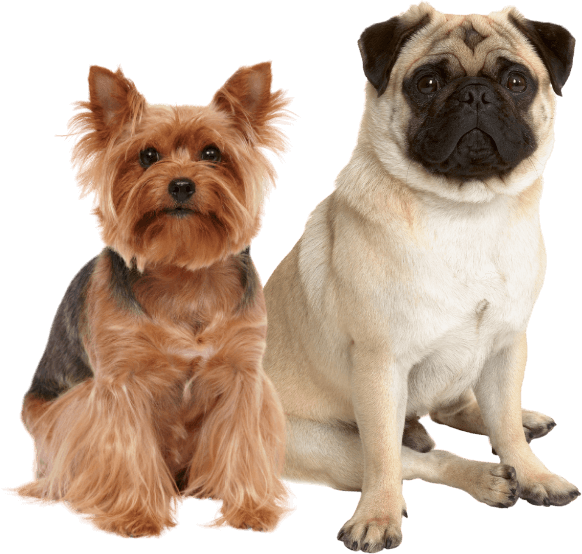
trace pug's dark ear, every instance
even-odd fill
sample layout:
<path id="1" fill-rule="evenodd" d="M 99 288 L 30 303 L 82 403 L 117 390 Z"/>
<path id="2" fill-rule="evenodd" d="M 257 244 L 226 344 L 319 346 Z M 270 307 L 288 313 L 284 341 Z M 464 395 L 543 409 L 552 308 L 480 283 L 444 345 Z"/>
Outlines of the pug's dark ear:
<path id="1" fill-rule="evenodd" d="M 378 97 L 382 95 L 388 86 L 391 71 L 402 48 L 412 35 L 431 21 L 429 14 L 425 14 L 419 21 L 413 22 L 407 21 L 401 16 L 396 16 L 384 22 L 373 25 L 365 29 L 360 38 L 358 44 L 362 58 L 364 71 L 367 78 L 377 91 Z"/>
<path id="2" fill-rule="evenodd" d="M 564 27 L 555 24 L 528 20 L 519 14 L 510 14 L 510 20 L 526 37 L 531 43 L 548 70 L 552 86 L 556 94 L 561 96 L 561 90 L 568 78 L 572 67 L 575 44 L 575 39 Z"/>

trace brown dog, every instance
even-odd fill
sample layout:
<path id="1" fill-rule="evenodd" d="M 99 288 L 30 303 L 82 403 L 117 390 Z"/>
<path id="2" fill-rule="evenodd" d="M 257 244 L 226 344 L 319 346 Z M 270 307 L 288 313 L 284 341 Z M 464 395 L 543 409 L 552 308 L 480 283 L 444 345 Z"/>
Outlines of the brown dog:
<path id="1" fill-rule="evenodd" d="M 261 149 L 280 150 L 284 141 L 273 124 L 287 103 L 281 92 L 272 92 L 270 63 L 237 70 L 206 107 L 148 105 L 129 79 L 103 68 L 92 66 L 89 77 L 90 101 L 79 105 L 84 110 L 72 120 L 83 134 L 76 147 L 75 158 L 81 167 L 80 184 L 97 195 L 97 213 L 107 247 L 81 270 L 69 287 L 54 320 L 49 341 L 24 402 L 22 417 L 37 447 L 37 480 L 21 488 L 19 493 L 44 499 L 67 501 L 75 510 L 90 515 L 97 527 L 127 536 L 158 535 L 164 527 L 174 525 L 172 507 L 179 495 L 210 496 L 223 501 L 219 523 L 261 530 L 274 528 L 284 509 L 285 489 L 278 477 L 283 463 L 284 419 L 279 401 L 261 365 L 266 333 L 266 312 L 261 286 L 249 253 L 249 243 L 258 231 L 265 186 L 273 179 L 273 169 Z"/>

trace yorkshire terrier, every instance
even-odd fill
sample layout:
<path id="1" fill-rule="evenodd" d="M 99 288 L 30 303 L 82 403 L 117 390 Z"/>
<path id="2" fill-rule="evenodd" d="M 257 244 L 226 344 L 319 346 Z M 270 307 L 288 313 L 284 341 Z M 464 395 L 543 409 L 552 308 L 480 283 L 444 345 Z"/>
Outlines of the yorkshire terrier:
<path id="1" fill-rule="evenodd" d="M 82 134 L 73 151 L 83 192 L 96 192 L 96 209 L 106 248 L 74 277 L 56 314 L 45 351 L 24 400 L 22 417 L 36 444 L 37 479 L 19 489 L 20 494 L 50 500 L 62 500 L 81 513 L 87 514 L 99 528 L 126 536 L 158 535 L 165 527 L 174 526 L 173 511 L 180 495 L 222 499 L 221 515 L 215 523 L 259 530 L 272 530 L 285 510 L 286 489 L 279 479 L 284 455 L 285 420 L 279 400 L 261 365 L 266 335 L 266 310 L 260 281 L 249 253 L 249 243 L 258 231 L 264 194 L 274 178 L 274 170 L 263 150 L 282 151 L 285 140 L 273 123 L 284 114 L 287 101 L 281 91 L 271 92 L 270 62 L 239 69 L 216 94 L 207 107 L 149 105 L 120 69 L 115 73 L 94 65 L 89 74 L 90 101 L 78 103 L 82 111 L 71 120 L 72 129 Z"/>

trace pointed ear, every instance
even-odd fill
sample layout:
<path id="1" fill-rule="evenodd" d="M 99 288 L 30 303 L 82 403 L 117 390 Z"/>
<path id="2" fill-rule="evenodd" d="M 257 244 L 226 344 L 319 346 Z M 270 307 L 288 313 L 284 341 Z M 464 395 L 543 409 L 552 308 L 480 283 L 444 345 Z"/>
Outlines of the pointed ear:
<path id="1" fill-rule="evenodd" d="M 282 91 L 271 93 L 271 62 L 267 62 L 248 67 L 243 67 L 233 74 L 213 98 L 212 105 L 217 109 L 225 112 L 232 116 L 243 134 L 252 142 L 264 143 L 264 139 L 270 134 L 272 120 L 280 116 L 287 102 L 284 98 Z"/>
<path id="2" fill-rule="evenodd" d="M 97 66 L 91 66 L 89 76 L 89 90 L 90 98 L 88 106 L 93 115 L 93 123 L 96 131 L 116 130 L 127 121 L 134 120 L 140 116 L 146 101 L 135 87 L 132 81 L 126 79 L 120 68 L 114 73 L 108 69 Z"/>
<path id="3" fill-rule="evenodd" d="M 92 66 L 89 73 L 89 101 L 82 101 L 77 104 L 79 112 L 70 119 L 69 126 L 71 133 L 79 136 L 73 151 L 72 159 L 79 169 L 78 178 L 84 194 L 98 188 L 103 189 L 106 179 L 108 158 L 96 154 L 104 151 L 118 139 L 128 123 L 132 128 L 140 118 L 146 104 L 143 98 L 130 80 L 126 79 L 120 69 L 114 73 L 102 67 Z M 112 202 L 102 204 L 108 212 L 112 212 Z M 104 193 L 105 199 L 108 193 Z"/>

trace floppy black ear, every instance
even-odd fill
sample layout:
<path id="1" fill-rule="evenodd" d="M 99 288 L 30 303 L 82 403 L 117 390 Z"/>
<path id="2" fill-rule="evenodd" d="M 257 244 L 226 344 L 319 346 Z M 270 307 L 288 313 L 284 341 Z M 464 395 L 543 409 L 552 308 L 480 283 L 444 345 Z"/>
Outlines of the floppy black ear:
<path id="1" fill-rule="evenodd" d="M 414 33 L 426 25 L 431 18 L 426 14 L 421 20 L 415 23 L 404 23 L 401 16 L 396 16 L 384 22 L 375 24 L 365 29 L 360 38 L 358 44 L 362 58 L 365 75 L 378 92 L 378 97 L 382 95 L 388 85 L 391 71 L 402 48 Z"/>
<path id="2" fill-rule="evenodd" d="M 552 86 L 556 94 L 561 96 L 561 90 L 568 78 L 572 67 L 575 44 L 575 39 L 564 27 L 555 24 L 533 21 L 511 15 L 510 20 L 530 41 L 548 70 Z"/>

